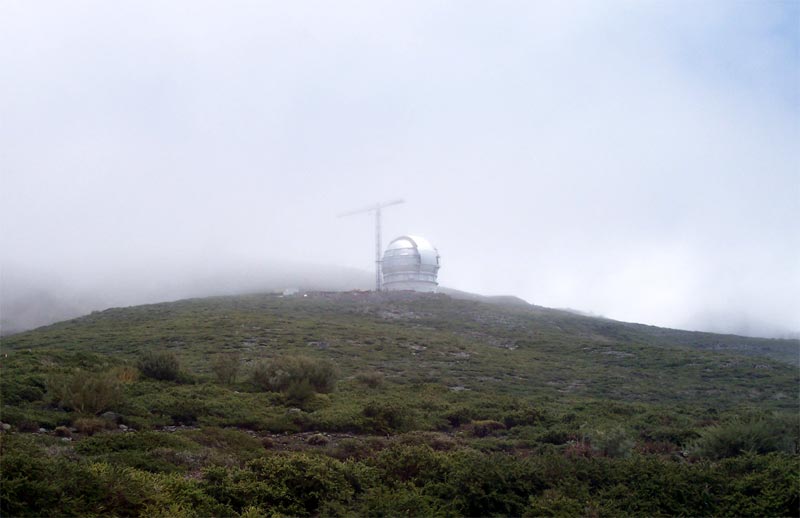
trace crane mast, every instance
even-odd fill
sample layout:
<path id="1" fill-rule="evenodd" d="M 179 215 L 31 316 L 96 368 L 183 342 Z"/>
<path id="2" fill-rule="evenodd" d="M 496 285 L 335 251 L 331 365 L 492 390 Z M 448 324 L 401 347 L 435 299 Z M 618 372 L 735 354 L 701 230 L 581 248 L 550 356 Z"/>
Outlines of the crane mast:
<path id="1" fill-rule="evenodd" d="M 362 213 L 373 212 L 375 216 L 375 291 L 378 292 L 382 291 L 382 273 L 381 268 L 382 262 L 381 257 L 382 253 L 381 232 L 381 210 L 386 207 L 403 203 L 405 200 L 399 199 L 391 201 L 380 203 L 361 209 L 344 213 L 338 216 L 341 217 Z"/>

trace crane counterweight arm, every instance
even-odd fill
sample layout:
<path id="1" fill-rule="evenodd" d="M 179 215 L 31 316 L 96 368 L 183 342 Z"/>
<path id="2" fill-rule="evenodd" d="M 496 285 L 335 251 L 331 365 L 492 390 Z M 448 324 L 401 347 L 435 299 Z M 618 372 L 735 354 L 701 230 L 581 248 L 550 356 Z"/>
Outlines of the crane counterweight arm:
<path id="1" fill-rule="evenodd" d="M 374 212 L 375 216 L 375 288 L 377 292 L 382 291 L 382 273 L 381 268 L 382 264 L 381 255 L 382 250 L 381 235 L 381 209 L 386 207 L 404 203 L 403 199 L 398 199 L 387 202 L 380 203 L 361 209 L 339 214 L 339 217 L 343 217 L 368 212 Z"/>
<path id="2" fill-rule="evenodd" d="M 380 203 L 363 208 L 339 214 L 338 217 L 343 217 L 363 213 L 375 211 L 379 210 L 382 208 L 403 203 L 405 200 L 399 199 L 387 202 Z"/>

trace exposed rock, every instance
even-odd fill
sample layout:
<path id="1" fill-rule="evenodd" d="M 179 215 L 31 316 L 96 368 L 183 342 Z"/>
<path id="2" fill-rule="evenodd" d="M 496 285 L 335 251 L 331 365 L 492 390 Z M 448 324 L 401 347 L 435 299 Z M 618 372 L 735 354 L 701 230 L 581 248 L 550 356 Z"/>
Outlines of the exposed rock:
<path id="1" fill-rule="evenodd" d="M 112 421 L 116 421 L 120 419 L 121 417 L 120 415 L 114 412 L 109 411 L 100 415 L 101 418 Z"/>

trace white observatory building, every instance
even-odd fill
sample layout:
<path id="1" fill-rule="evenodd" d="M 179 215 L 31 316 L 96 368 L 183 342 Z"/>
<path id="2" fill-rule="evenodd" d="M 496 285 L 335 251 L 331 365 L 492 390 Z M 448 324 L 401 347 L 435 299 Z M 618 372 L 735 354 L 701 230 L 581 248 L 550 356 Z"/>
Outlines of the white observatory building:
<path id="1" fill-rule="evenodd" d="M 384 253 L 381 266 L 383 279 L 383 289 L 390 291 L 405 290 L 411 290 L 421 292 L 435 292 L 438 285 L 437 276 L 440 265 L 440 257 L 438 251 L 427 239 L 417 236 L 404 235 L 392 240 Z"/>

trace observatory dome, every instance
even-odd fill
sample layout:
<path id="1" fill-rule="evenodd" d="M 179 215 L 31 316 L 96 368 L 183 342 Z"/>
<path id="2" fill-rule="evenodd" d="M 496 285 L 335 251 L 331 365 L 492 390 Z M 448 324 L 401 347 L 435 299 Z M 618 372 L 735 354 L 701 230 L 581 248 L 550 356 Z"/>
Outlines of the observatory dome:
<path id="1" fill-rule="evenodd" d="M 440 265 L 440 257 L 437 250 L 427 239 L 417 236 L 406 235 L 397 238 L 390 242 L 384 254 L 382 262 L 383 285 L 386 290 L 409 290 L 425 292 L 435 292 L 438 285 L 437 276 Z"/>

